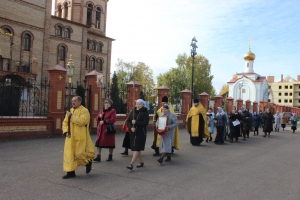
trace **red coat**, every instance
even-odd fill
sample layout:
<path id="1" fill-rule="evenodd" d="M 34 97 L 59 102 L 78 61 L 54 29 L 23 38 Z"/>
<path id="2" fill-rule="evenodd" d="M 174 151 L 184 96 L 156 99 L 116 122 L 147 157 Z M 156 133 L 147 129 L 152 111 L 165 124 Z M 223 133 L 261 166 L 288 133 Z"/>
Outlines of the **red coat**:
<path id="1" fill-rule="evenodd" d="M 108 123 L 113 125 L 116 121 L 116 113 L 115 109 L 110 109 L 105 112 L 104 113 L 102 109 L 96 117 L 96 120 L 99 122 L 99 117 L 101 113 L 103 117 L 104 116 L 104 123 L 102 126 L 100 123 L 98 123 L 96 139 L 96 147 L 105 148 L 115 148 L 115 134 L 106 134 L 106 128 Z"/>

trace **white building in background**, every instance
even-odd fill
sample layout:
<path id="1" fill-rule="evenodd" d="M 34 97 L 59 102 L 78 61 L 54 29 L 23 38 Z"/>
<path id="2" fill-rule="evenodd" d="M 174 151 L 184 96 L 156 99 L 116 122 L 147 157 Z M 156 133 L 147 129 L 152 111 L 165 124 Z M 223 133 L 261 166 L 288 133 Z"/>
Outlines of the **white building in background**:
<path id="1" fill-rule="evenodd" d="M 249 49 L 248 52 L 244 55 L 245 65 L 244 72 L 240 73 L 236 73 L 228 83 L 229 87 L 229 92 L 228 96 L 234 98 L 232 99 L 236 100 L 240 98 L 245 101 L 247 100 L 260 102 L 258 101 L 262 100 L 267 101 L 269 97 L 268 86 L 267 80 L 265 76 L 261 76 L 258 74 L 254 72 L 254 68 L 253 65 L 255 58 L 255 54 L 251 52 L 250 47 L 249 45 Z"/>

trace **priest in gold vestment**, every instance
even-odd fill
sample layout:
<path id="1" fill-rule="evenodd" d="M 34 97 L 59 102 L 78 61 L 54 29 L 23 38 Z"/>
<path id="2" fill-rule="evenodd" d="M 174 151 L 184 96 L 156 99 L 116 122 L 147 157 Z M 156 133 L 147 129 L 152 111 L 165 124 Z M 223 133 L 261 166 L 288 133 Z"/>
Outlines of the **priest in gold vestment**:
<path id="1" fill-rule="evenodd" d="M 206 111 L 202 104 L 199 104 L 199 100 L 198 99 L 194 99 L 194 104 L 191 109 L 190 109 L 186 119 L 186 129 L 187 131 L 190 135 L 190 141 L 193 146 L 199 146 L 202 142 L 204 137 L 205 138 L 209 138 L 210 136 L 206 120 Z"/>
<path id="2" fill-rule="evenodd" d="M 89 112 L 85 107 L 81 105 L 82 100 L 80 96 L 76 96 L 72 98 L 72 104 L 73 108 L 70 109 L 70 113 L 68 110 L 62 125 L 63 133 L 66 137 L 64 146 L 63 165 L 63 171 L 68 173 L 62 178 L 65 179 L 72 178 L 76 176 L 75 171 L 78 166 L 86 166 L 86 173 L 90 173 L 92 165 L 92 160 L 94 157 L 94 147 L 90 136 L 89 129 L 90 116 Z"/>

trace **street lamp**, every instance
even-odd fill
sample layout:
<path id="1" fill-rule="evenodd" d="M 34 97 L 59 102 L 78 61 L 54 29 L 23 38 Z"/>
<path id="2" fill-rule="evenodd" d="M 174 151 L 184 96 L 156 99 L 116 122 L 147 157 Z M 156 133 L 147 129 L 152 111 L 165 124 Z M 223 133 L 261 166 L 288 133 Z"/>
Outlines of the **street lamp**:
<path id="1" fill-rule="evenodd" d="M 194 59 L 196 54 L 197 56 L 196 48 L 198 48 L 196 44 L 197 41 L 195 37 L 192 40 L 192 41 L 190 46 L 192 47 L 191 51 L 192 63 L 192 84 L 191 88 L 192 92 L 191 103 L 191 107 L 192 105 L 192 104 L 194 96 Z"/>
<path id="2" fill-rule="evenodd" d="M 72 60 L 72 54 L 71 54 L 68 62 L 66 66 L 67 66 L 67 72 L 69 87 L 68 86 L 69 93 L 68 91 L 69 95 L 68 95 L 69 97 L 68 106 L 70 109 L 71 105 L 70 107 L 71 99 L 71 91 L 72 77 L 74 74 L 74 64 Z"/>

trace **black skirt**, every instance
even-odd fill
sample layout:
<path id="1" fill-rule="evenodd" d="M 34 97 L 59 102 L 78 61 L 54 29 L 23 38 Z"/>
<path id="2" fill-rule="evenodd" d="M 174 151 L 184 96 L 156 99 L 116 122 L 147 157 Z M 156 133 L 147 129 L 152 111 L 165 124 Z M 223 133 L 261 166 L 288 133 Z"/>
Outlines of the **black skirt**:
<path id="1" fill-rule="evenodd" d="M 134 151 L 144 151 L 145 147 L 146 139 L 146 134 L 142 133 L 134 133 L 130 132 L 130 142 L 131 150 Z"/>
<path id="2" fill-rule="evenodd" d="M 126 132 L 123 142 L 122 147 L 129 149 L 131 148 L 130 143 L 130 139 L 129 132 Z"/>

